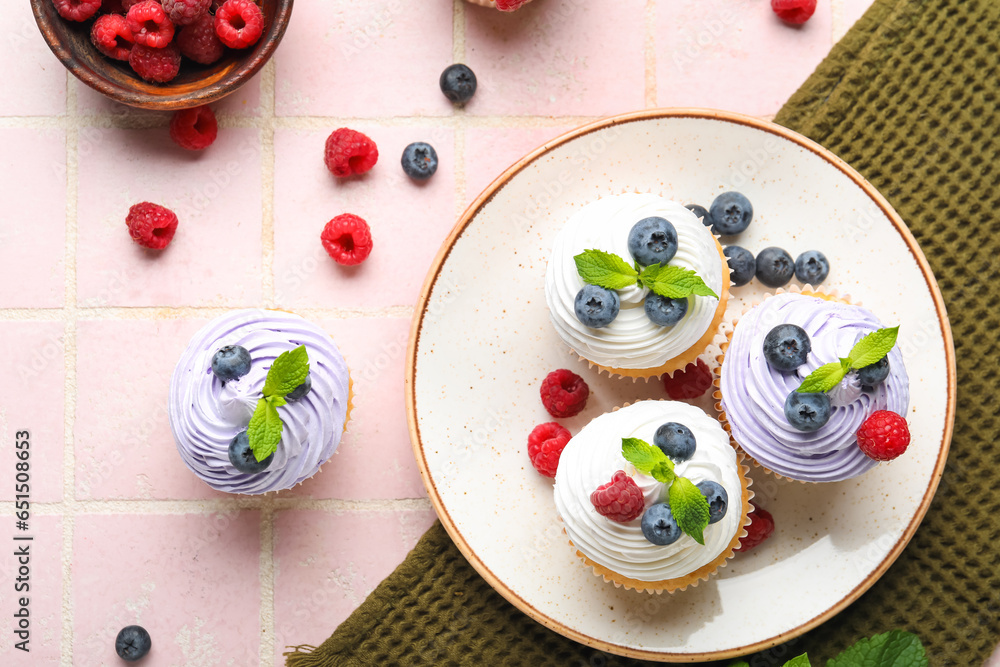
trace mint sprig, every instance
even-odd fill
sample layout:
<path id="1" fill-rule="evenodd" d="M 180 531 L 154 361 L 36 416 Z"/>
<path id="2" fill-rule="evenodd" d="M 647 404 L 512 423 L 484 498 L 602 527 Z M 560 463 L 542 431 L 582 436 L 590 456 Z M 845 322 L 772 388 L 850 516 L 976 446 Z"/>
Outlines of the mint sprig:
<path id="1" fill-rule="evenodd" d="M 636 284 L 639 275 L 636 269 L 631 266 L 617 255 L 594 249 L 589 249 L 573 258 L 582 281 L 607 289 L 620 290 Z"/>
<path id="2" fill-rule="evenodd" d="M 675 299 L 685 298 L 691 295 L 719 298 L 717 294 L 707 286 L 703 279 L 696 274 L 693 270 L 678 266 L 654 264 L 646 267 L 638 277 L 641 283 L 655 293 L 666 298 Z"/>
<path id="3" fill-rule="evenodd" d="M 615 254 L 593 249 L 589 249 L 573 257 L 581 279 L 586 283 L 613 290 L 619 290 L 639 284 L 664 297 L 674 299 L 686 298 L 692 295 L 718 298 L 717 294 L 693 270 L 678 266 L 654 264 L 641 269 L 638 263 L 631 265 Z"/>
<path id="4" fill-rule="evenodd" d="M 262 392 L 262 397 L 258 401 L 248 427 L 248 434 L 250 447 L 257 461 L 262 461 L 275 452 L 283 431 L 283 423 L 276 409 L 287 404 L 285 397 L 304 382 L 309 372 L 309 360 L 305 346 L 301 345 L 293 349 L 284 352 L 276 358 L 268 372 Z"/>
<path id="5" fill-rule="evenodd" d="M 850 370 L 857 370 L 881 361 L 897 343 L 899 326 L 879 329 L 866 335 L 854 345 L 847 357 L 821 366 L 808 375 L 796 391 L 800 393 L 826 393 L 838 385 Z"/>
<path id="6" fill-rule="evenodd" d="M 826 663 L 826 667 L 928 667 L 929 664 L 925 649 L 917 636 L 909 632 L 898 630 L 894 630 L 865 639 L 862 639 Z M 785 662 L 783 667 L 812 667 L 806 653 Z M 750 667 L 746 660 L 729 664 L 729 667 Z"/>

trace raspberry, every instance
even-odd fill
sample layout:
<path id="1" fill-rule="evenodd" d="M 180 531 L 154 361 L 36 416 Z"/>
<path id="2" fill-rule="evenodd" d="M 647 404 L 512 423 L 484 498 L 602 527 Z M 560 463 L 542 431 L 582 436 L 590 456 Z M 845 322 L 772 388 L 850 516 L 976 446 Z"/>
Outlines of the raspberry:
<path id="1" fill-rule="evenodd" d="M 159 250 L 166 248 L 174 236 L 178 223 L 177 216 L 170 210 L 162 206 L 148 202 L 141 202 L 131 207 L 126 218 L 126 223 L 132 238 L 135 242 L 144 247 Z"/>
<path id="2" fill-rule="evenodd" d="M 100 9 L 102 4 L 102 0 L 53 0 L 53 3 L 59 15 L 65 19 L 78 22 L 86 21 L 95 15 Z"/>
<path id="3" fill-rule="evenodd" d="M 127 12 L 131 7 L 137 4 L 147 0 L 121 0 L 120 4 L 123 12 Z"/>
<path id="4" fill-rule="evenodd" d="M 857 431 L 857 439 L 859 447 L 869 457 L 878 461 L 888 461 L 896 458 L 904 453 L 910 442 L 910 435 L 906 420 L 895 412 L 884 410 L 879 410 L 870 415 Z"/>
<path id="5" fill-rule="evenodd" d="M 136 44 L 132 47 L 129 57 L 129 63 L 133 70 L 142 78 L 147 81 L 159 83 L 167 83 L 176 77 L 180 69 L 181 57 L 180 52 L 175 44 L 169 44 L 163 48 L 154 48 Z"/>
<path id="6" fill-rule="evenodd" d="M 502 11 L 509 12 L 515 11 L 528 2 L 530 0 L 495 0 L 496 8 Z"/>
<path id="7" fill-rule="evenodd" d="M 162 0 L 162 6 L 170 21 L 176 26 L 182 26 L 191 24 L 202 16 L 208 12 L 212 0 Z"/>
<path id="8" fill-rule="evenodd" d="M 746 528 L 748 535 L 740 539 L 740 546 L 734 550 L 737 552 L 745 552 L 754 548 L 769 538 L 774 531 L 775 527 L 773 518 L 769 512 L 751 503 L 752 509 L 749 515 L 751 522 Z"/>
<path id="9" fill-rule="evenodd" d="M 100 10 L 101 13 L 107 13 L 124 14 L 125 11 L 122 0 L 103 0 Z"/>
<path id="10" fill-rule="evenodd" d="M 132 6 L 125 17 L 136 44 L 156 48 L 163 48 L 172 41 L 175 30 L 174 26 L 167 16 L 162 6 L 154 0 L 146 0 Z"/>
<path id="11" fill-rule="evenodd" d="M 95 46 L 102 54 L 113 59 L 127 61 L 133 44 L 133 40 L 131 32 L 128 28 L 124 17 L 116 14 L 108 14 L 99 17 L 94 23 L 91 30 L 91 40 Z"/>
<path id="12" fill-rule="evenodd" d="M 215 15 L 215 29 L 221 41 L 230 48 L 239 49 L 247 48 L 258 41 L 263 31 L 264 23 L 262 11 L 252 0 L 227 0 L 219 8 Z"/>
<path id="13" fill-rule="evenodd" d="M 330 134 L 325 144 L 324 161 L 331 173 L 338 177 L 345 177 L 364 173 L 370 170 L 376 163 L 378 159 L 378 150 L 376 144 L 364 134 L 348 128 L 339 128 Z"/>
<path id="14" fill-rule="evenodd" d="M 198 63 L 207 65 L 218 61 L 225 54 L 225 47 L 216 34 L 214 24 L 215 19 L 211 14 L 205 13 L 191 24 L 180 30 L 175 38 L 175 42 L 184 56 Z"/>
<path id="15" fill-rule="evenodd" d="M 804 24 L 813 14 L 817 7 L 817 0 L 771 0 L 771 5 L 772 9 L 782 21 L 792 24 Z"/>
<path id="16" fill-rule="evenodd" d="M 580 413 L 585 407 L 589 394 L 589 387 L 581 377 L 566 369 L 562 369 L 551 372 L 543 381 L 540 391 L 542 401 L 545 408 L 553 417 L 562 418 L 571 417 Z"/>
<path id="17" fill-rule="evenodd" d="M 682 370 L 675 371 L 673 375 L 664 375 L 663 380 L 664 387 L 669 397 L 674 400 L 691 399 L 699 397 L 712 386 L 713 378 L 712 374 L 705 362 L 698 358 L 696 364 L 689 364 Z"/>
<path id="18" fill-rule="evenodd" d="M 538 473 L 547 477 L 554 478 L 557 471 L 559 459 L 564 448 L 571 438 L 570 432 L 560 425 L 554 422 L 548 422 L 536 426 L 528 436 L 528 454 L 532 464 Z"/>
<path id="19" fill-rule="evenodd" d="M 591 494 L 590 499 L 596 510 L 599 514 L 619 523 L 626 523 L 640 517 L 643 513 L 645 505 L 643 493 L 634 480 L 623 471 L 619 470 L 612 476 L 612 481 L 600 486 Z"/>
<path id="20" fill-rule="evenodd" d="M 373 243 L 369 226 L 365 220 L 353 214 L 342 214 L 329 221 L 322 231 L 321 236 L 322 243 L 326 251 L 337 263 L 347 266 L 357 265 L 364 261 L 372 251 Z"/>
<path id="21" fill-rule="evenodd" d="M 171 119 L 169 131 L 171 139 L 180 147 L 189 150 L 203 150 L 212 144 L 216 139 L 218 127 L 214 113 L 206 104 L 195 108 L 180 110 L 176 112 Z"/>

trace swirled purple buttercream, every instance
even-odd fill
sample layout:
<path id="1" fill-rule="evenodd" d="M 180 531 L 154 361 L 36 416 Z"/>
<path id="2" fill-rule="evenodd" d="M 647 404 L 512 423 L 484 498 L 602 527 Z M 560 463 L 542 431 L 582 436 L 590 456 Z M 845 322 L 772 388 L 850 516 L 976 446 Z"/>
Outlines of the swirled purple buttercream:
<path id="1" fill-rule="evenodd" d="M 349 400 L 349 371 L 343 356 L 327 332 L 296 315 L 280 311 L 249 309 L 231 312 L 212 321 L 195 334 L 177 364 L 170 384 L 169 419 L 178 450 L 184 463 L 212 488 L 231 493 L 258 494 L 290 488 L 310 477 L 333 455 L 343 435 Z M 229 444 L 238 433 L 247 427 L 263 388 L 267 373 L 276 356 L 303 344 L 309 356 L 312 390 L 299 400 L 278 408 L 284 427 L 273 461 L 265 471 L 255 474 L 241 473 L 231 465 L 228 455 Z M 249 351 L 252 361 L 250 373 L 235 381 L 222 383 L 211 370 L 211 360 L 216 351 L 226 345 L 241 345 Z"/>
<path id="2" fill-rule="evenodd" d="M 890 410 L 906 416 L 909 399 L 909 382 L 898 345 L 889 352 L 890 374 L 886 381 L 874 390 L 864 392 L 846 382 L 830 393 L 833 409 L 829 422 L 813 433 L 798 431 L 788 423 L 783 410 L 785 398 L 816 368 L 845 356 L 862 336 L 883 327 L 882 323 L 866 309 L 809 296 L 789 293 L 771 297 L 745 314 L 736 325 L 721 371 L 722 408 L 731 427 L 734 439 L 746 453 L 763 466 L 778 474 L 801 481 L 816 482 L 842 481 L 864 473 L 877 464 L 857 447 L 856 432 L 865 419 L 877 410 Z M 810 336 L 812 348 L 805 364 L 795 372 L 785 373 L 771 369 L 763 355 L 763 339 L 772 328 L 783 323 L 797 324 Z"/>

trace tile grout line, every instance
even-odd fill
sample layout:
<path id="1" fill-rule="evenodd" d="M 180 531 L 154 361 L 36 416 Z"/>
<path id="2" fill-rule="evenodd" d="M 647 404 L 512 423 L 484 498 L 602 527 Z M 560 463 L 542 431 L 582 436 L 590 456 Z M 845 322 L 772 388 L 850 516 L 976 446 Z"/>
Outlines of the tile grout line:
<path id="1" fill-rule="evenodd" d="M 453 131 L 454 159 L 454 167 L 453 171 L 455 200 L 454 205 L 455 211 L 454 216 L 457 221 L 466 207 L 467 178 L 465 158 L 467 117 L 463 108 L 455 108 L 455 127 Z M 453 0 L 453 63 L 464 63 L 466 58 L 465 27 L 465 0 Z"/>
<path id="2" fill-rule="evenodd" d="M 33 513 L 39 516 L 62 516 L 71 517 L 86 514 L 117 515 L 207 515 L 237 511 L 262 511 L 311 510 L 327 512 L 370 512 L 433 509 L 427 497 L 411 498 L 393 498 L 354 500 L 349 499 L 297 497 L 275 498 L 256 496 L 241 496 L 233 499 L 222 498 L 187 500 L 130 498 L 109 500 L 86 500 L 76 501 L 70 506 L 62 502 L 32 503 Z M 0 510 L 14 511 L 14 501 L 1 501 Z"/>
<path id="3" fill-rule="evenodd" d="M 276 631 L 274 605 L 275 575 L 274 568 L 274 518 L 275 512 L 272 502 L 262 506 L 259 526 L 260 552 L 259 564 L 260 570 L 259 581 L 261 589 L 260 604 L 261 641 L 259 651 L 259 661 L 262 666 L 273 662 L 275 653 Z"/>
<path id="4" fill-rule="evenodd" d="M 120 321 L 211 318 L 231 312 L 235 309 L 260 307 L 258 306 L 237 304 L 232 306 L 174 307 L 75 307 L 75 316 L 82 319 L 101 321 Z M 384 318 L 411 318 L 415 306 L 388 306 L 374 309 L 360 308 L 296 308 L 295 312 L 308 319 L 361 319 Z M 30 309 L 16 308 L 6 309 L 0 308 L 0 321 L 50 321 L 65 314 L 65 308 Z"/>
<path id="5" fill-rule="evenodd" d="M 831 48 L 843 37 L 846 31 L 844 28 L 844 19 L 845 9 L 843 4 L 845 0 L 830 0 L 831 20 Z"/>
<path id="6" fill-rule="evenodd" d="M 655 44 L 655 30 L 656 8 L 655 0 L 647 0 L 644 14 L 645 32 L 645 44 L 644 48 L 645 60 L 645 108 L 655 108 L 657 104 L 657 60 Z"/>

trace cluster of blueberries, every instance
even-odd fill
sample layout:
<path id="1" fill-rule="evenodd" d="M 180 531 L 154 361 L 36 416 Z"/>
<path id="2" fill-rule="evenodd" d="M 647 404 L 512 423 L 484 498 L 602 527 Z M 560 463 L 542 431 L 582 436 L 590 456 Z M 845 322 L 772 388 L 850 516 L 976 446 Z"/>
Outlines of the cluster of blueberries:
<path id="1" fill-rule="evenodd" d="M 237 345 L 229 345 L 221 348 L 214 354 L 211 363 L 213 373 L 223 384 L 228 381 L 235 381 L 249 373 L 252 361 L 249 351 L 244 347 Z M 238 471 L 248 474 L 255 474 L 267 469 L 273 460 L 273 453 L 261 461 L 257 460 L 250 446 L 248 431 L 244 429 L 231 441 L 228 451 L 230 462 Z M 312 382 L 310 373 L 303 383 L 285 396 L 285 400 L 290 403 L 301 399 L 311 390 Z"/>
<path id="2" fill-rule="evenodd" d="M 657 545 L 669 545 L 681 538 L 682 532 L 667 503 L 656 503 L 647 508 L 641 518 L 641 529 L 644 536 L 651 543 Z M 658 427 L 654 437 L 654 444 L 669 458 L 675 463 L 680 463 L 691 459 L 696 451 L 696 439 L 690 429 L 684 425 L 674 422 L 667 422 Z M 728 506 L 728 495 L 724 487 L 714 481 L 706 480 L 695 485 L 708 501 L 709 509 L 709 525 L 718 522 L 726 515 Z"/>
<path id="3" fill-rule="evenodd" d="M 808 355 L 811 350 L 811 342 L 807 333 L 800 326 L 785 323 L 774 327 L 764 339 L 763 350 L 766 361 L 771 368 L 781 372 L 793 372 L 806 362 Z M 829 421 L 831 414 L 831 403 L 827 393 L 803 393 L 793 390 L 786 399 L 784 405 L 784 413 L 791 426 L 800 431 L 807 432 L 816 431 Z M 879 361 L 856 371 L 858 380 L 863 391 L 871 391 L 887 379 L 890 368 L 887 355 Z"/>
<path id="4" fill-rule="evenodd" d="M 829 262 L 824 254 L 815 250 L 806 251 L 794 260 L 788 252 L 778 247 L 767 247 L 755 257 L 749 250 L 737 245 L 728 245 L 723 249 L 731 272 L 731 280 L 734 287 L 748 284 L 755 277 L 764 285 L 771 288 L 784 287 L 794 276 L 803 283 L 819 285 L 827 278 L 830 268 Z M 725 192 L 716 197 L 709 209 L 693 204 L 686 206 L 717 234 L 724 236 L 731 236 L 739 234 L 746 230 L 753 218 L 753 208 L 748 198 L 738 192 Z"/>

